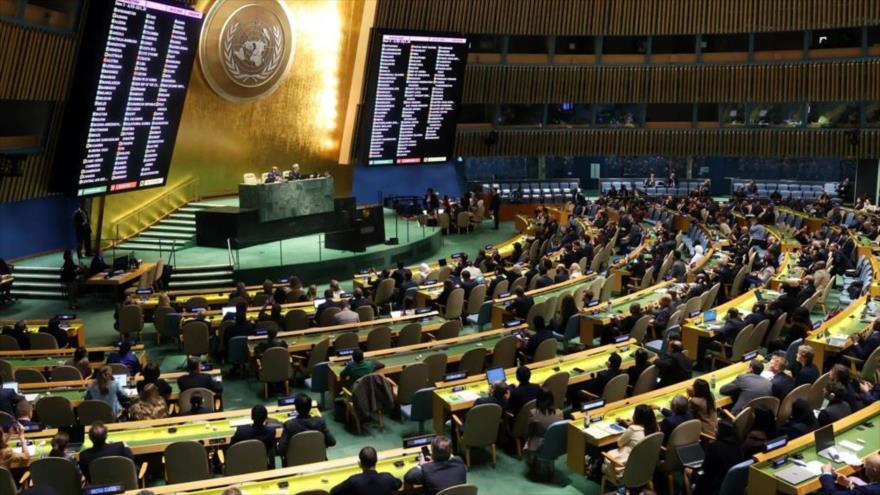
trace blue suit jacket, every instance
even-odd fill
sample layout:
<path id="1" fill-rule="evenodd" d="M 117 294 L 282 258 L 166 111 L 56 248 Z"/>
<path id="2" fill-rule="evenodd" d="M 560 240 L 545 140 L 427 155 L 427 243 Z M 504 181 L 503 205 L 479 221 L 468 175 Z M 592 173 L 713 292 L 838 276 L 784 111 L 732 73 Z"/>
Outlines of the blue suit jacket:
<path id="1" fill-rule="evenodd" d="M 852 490 L 844 488 L 838 487 L 835 482 L 835 476 L 830 474 L 822 474 L 819 479 L 822 487 L 822 493 L 826 495 L 880 495 L 880 483 L 873 483 L 866 485 L 853 487 Z"/>

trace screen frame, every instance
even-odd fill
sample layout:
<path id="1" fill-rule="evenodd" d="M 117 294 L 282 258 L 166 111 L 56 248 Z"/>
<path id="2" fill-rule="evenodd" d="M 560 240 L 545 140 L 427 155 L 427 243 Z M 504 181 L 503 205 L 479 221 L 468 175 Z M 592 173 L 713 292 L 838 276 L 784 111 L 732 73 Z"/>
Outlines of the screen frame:
<path id="1" fill-rule="evenodd" d="M 102 62 L 107 47 L 106 42 L 110 32 L 112 16 L 116 5 L 116 0 L 108 0 L 104 2 L 92 2 L 80 23 L 82 38 L 77 46 L 74 62 L 70 70 L 71 81 L 62 116 L 57 124 L 59 128 L 52 159 L 49 191 L 83 199 L 147 190 L 167 186 L 178 135 L 183 118 L 183 112 L 197 63 L 196 59 L 201 38 L 201 31 L 204 21 L 204 12 L 191 7 L 184 0 L 149 0 L 154 2 L 182 9 L 192 10 L 201 14 L 199 32 L 194 40 L 189 77 L 181 81 L 186 87 L 180 105 L 180 114 L 173 136 L 168 136 L 169 158 L 160 182 L 126 189 L 112 190 L 113 182 L 109 180 L 98 185 L 80 185 L 79 180 L 84 166 L 82 162 L 88 152 L 86 146 L 99 85 Z M 104 191 L 79 194 L 81 190 L 93 189 L 104 186 Z M 136 179 L 139 184 L 141 179 Z"/>
<path id="2" fill-rule="evenodd" d="M 454 155 L 457 138 L 457 127 L 462 105 L 462 99 L 467 69 L 467 60 L 472 38 L 463 32 L 414 30 L 372 27 L 370 34 L 370 39 L 366 65 L 364 71 L 364 79 L 360 102 L 355 137 L 352 141 L 354 149 L 351 154 L 355 159 L 356 166 L 368 168 L 366 169 L 423 166 L 437 166 L 447 165 L 455 161 L 453 156 L 446 162 L 421 163 L 415 164 L 369 164 L 369 151 L 373 118 L 375 114 L 375 96 L 378 86 L 378 63 L 381 57 L 382 39 L 383 35 L 420 36 L 449 37 L 466 38 L 466 50 L 458 93 L 455 99 L 455 108 L 453 112 L 453 117 L 455 121 L 455 129 L 451 136 L 450 145 L 450 155 Z"/>

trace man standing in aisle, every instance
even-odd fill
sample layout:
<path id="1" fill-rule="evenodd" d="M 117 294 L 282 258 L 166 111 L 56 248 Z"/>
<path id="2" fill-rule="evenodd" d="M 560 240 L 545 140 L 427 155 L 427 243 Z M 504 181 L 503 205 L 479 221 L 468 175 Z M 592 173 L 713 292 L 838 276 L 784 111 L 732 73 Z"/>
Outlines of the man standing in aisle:
<path id="1" fill-rule="evenodd" d="M 73 214 L 73 222 L 75 230 L 77 243 L 76 247 L 77 257 L 82 259 L 83 255 L 83 246 L 85 251 L 85 256 L 89 257 L 92 255 L 91 250 L 91 227 L 89 221 L 89 216 L 80 203 Z"/>
<path id="2" fill-rule="evenodd" d="M 490 205 L 492 212 L 494 223 L 494 229 L 497 230 L 499 229 L 500 215 L 501 201 L 501 197 L 499 192 L 497 188 L 493 188 L 493 193 L 490 201 Z"/>

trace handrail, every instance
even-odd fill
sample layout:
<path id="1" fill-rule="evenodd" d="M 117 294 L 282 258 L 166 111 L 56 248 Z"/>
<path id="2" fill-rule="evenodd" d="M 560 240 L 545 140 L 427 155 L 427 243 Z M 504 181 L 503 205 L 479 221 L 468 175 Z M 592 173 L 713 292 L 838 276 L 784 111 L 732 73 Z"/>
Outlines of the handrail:
<path id="1" fill-rule="evenodd" d="M 200 180 L 196 177 L 189 177 L 182 182 L 169 188 L 158 196 L 138 207 L 116 218 L 111 224 L 115 230 L 116 242 L 123 242 L 135 236 L 164 219 L 168 214 L 194 200 L 198 200 L 197 185 Z M 194 186 L 192 193 L 183 190 Z M 120 233 L 120 224 L 125 231 Z M 107 246 L 113 246 L 109 242 Z"/>
<path id="2" fill-rule="evenodd" d="M 131 217 L 136 215 L 141 211 L 150 207 L 154 204 L 157 203 L 178 190 L 194 183 L 199 183 L 199 178 L 191 176 L 182 182 L 172 187 L 153 199 L 137 207 L 117 218 L 112 221 L 115 225 Z"/>
<path id="3" fill-rule="evenodd" d="M 231 245 L 231 239 L 227 237 L 227 250 L 229 266 L 234 270 L 235 268 L 232 252 Z"/>

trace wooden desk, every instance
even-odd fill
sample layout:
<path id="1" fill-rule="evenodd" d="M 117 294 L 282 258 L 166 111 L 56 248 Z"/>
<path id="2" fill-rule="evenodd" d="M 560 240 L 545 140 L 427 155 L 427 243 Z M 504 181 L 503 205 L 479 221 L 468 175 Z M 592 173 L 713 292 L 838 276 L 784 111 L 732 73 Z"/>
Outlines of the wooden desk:
<path id="1" fill-rule="evenodd" d="M 297 493 L 310 490 L 318 490 L 329 491 L 352 475 L 361 473 L 357 456 L 297 466 L 257 472 L 242 475 L 212 478 L 206 480 L 170 485 L 150 487 L 150 491 L 158 495 L 186 493 L 205 495 L 220 495 L 228 486 L 236 486 L 249 495 L 275 495 L 288 492 L 286 488 L 279 488 L 279 485 L 290 487 L 290 493 Z M 397 449 L 378 452 L 377 471 L 389 473 L 401 480 L 408 470 L 418 465 L 417 459 L 421 448 Z M 137 495 L 140 490 L 125 491 L 125 495 Z"/>
<path id="2" fill-rule="evenodd" d="M 0 351 L 0 360 L 6 360 L 18 358 L 44 358 L 51 359 L 51 358 L 68 360 L 73 357 L 76 349 L 72 348 L 63 348 L 59 349 Z M 88 348 L 89 354 L 96 353 L 101 353 L 108 354 L 119 350 L 114 346 L 94 346 Z M 143 344 L 132 345 L 132 350 L 136 352 L 145 350 Z M 104 359 L 102 358 L 100 363 L 95 364 L 103 364 Z"/>
<path id="3" fill-rule="evenodd" d="M 392 336 L 396 336 L 406 325 L 413 323 L 421 323 L 423 334 L 436 332 L 447 321 L 435 311 L 427 313 L 418 315 L 408 315 L 395 318 L 387 318 L 352 324 L 339 325 L 324 327 L 317 327 L 305 330 L 278 332 L 278 338 L 285 340 L 291 353 L 310 351 L 316 344 L 325 339 L 330 339 L 331 345 L 336 337 L 344 333 L 356 333 L 361 343 L 366 342 L 368 333 L 374 329 L 385 326 L 390 327 L 392 331 Z M 267 338 L 266 336 L 251 336 L 248 343 L 251 355 L 254 356 L 254 347 Z"/>
<path id="4" fill-rule="evenodd" d="M 680 290 L 686 285 L 667 281 L 659 283 L 636 292 L 614 299 L 591 308 L 584 308 L 581 313 L 580 324 L 580 341 L 582 345 L 591 346 L 593 341 L 597 336 L 596 332 L 601 328 L 610 325 L 612 316 L 624 317 L 629 316 L 629 306 L 635 303 L 639 303 L 643 311 L 648 312 L 659 299 L 671 290 Z"/>
<path id="5" fill-rule="evenodd" d="M 567 429 L 567 461 L 570 468 L 576 473 L 581 474 L 585 473 L 584 455 L 588 446 L 603 448 L 615 445 L 620 434 L 608 428 L 619 419 L 631 419 L 636 406 L 642 404 L 660 407 L 667 407 L 674 396 L 679 395 L 687 396 L 686 390 L 694 383 L 695 378 L 606 405 L 600 408 L 588 411 L 590 418 L 602 418 L 598 421 L 589 423 L 588 427 L 584 429 L 584 420 L 586 413 L 578 411 L 573 414 L 573 418 Z M 733 381 L 738 376 L 746 372 L 749 363 L 737 363 L 700 377 L 710 382 L 712 374 L 717 379 L 713 391 L 716 397 L 716 407 L 720 408 L 731 403 L 731 398 L 717 393 L 722 386 Z"/>
<path id="6" fill-rule="evenodd" d="M 864 332 L 870 332 L 875 317 L 866 313 L 867 305 L 867 295 L 854 301 L 842 311 L 829 320 L 822 323 L 820 327 L 810 332 L 805 343 L 813 348 L 814 354 L 813 362 L 822 374 L 823 366 L 827 354 L 839 353 L 853 345 L 853 338 L 857 335 Z M 880 303 L 874 303 L 879 309 Z"/>
<path id="7" fill-rule="evenodd" d="M 635 340 L 631 339 L 625 342 L 603 346 L 545 361 L 533 363 L 527 365 L 532 371 L 531 383 L 541 384 L 552 375 L 558 372 L 567 372 L 570 376 L 568 386 L 592 380 L 591 374 L 606 369 L 607 361 L 612 353 L 617 352 L 622 359 L 622 370 L 634 365 L 634 353 L 638 347 Z M 433 420 L 435 433 L 444 434 L 446 420 L 452 413 L 461 413 L 471 408 L 477 398 L 487 396 L 489 389 L 485 374 L 479 374 L 455 381 L 438 383 L 433 398 Z M 516 368 L 505 369 L 505 374 L 511 381 L 516 373 Z"/>
<path id="8" fill-rule="evenodd" d="M 86 347 L 85 327 L 83 321 L 75 318 L 74 320 L 66 320 L 62 322 L 70 326 L 66 329 L 69 338 L 74 338 L 78 347 Z M 40 328 L 48 326 L 49 319 L 28 319 L 23 321 L 25 321 L 28 333 L 38 333 Z M 18 320 L 0 320 L 0 327 L 9 326 L 13 326 Z M 59 341 L 59 345 L 65 345 Z"/>
<path id="9" fill-rule="evenodd" d="M 252 424 L 250 408 L 196 415 L 177 416 L 160 419 L 112 423 L 107 423 L 108 442 L 124 442 L 132 451 L 134 455 L 141 455 L 162 453 L 169 444 L 179 441 L 194 440 L 214 448 L 228 446 L 238 426 Z M 51 436 L 44 433 L 50 430 L 44 430 L 39 437 L 26 437 L 34 442 L 37 454 L 31 457 L 31 462 L 47 456 L 51 449 Z M 267 406 L 270 422 L 284 423 L 294 411 L 293 406 L 274 406 Z M 91 448 L 91 442 L 87 435 L 81 450 Z M 314 406 L 310 414 L 316 418 L 322 414 Z M 276 437 L 281 438 L 282 428 L 276 428 Z M 91 428 L 86 426 L 86 432 Z"/>
<path id="10" fill-rule="evenodd" d="M 105 272 L 96 274 L 86 280 L 86 285 L 93 286 L 100 286 L 119 287 L 132 282 L 138 279 L 156 266 L 156 263 L 148 262 L 141 262 L 138 268 L 115 275 L 107 278 Z"/>
<path id="11" fill-rule="evenodd" d="M 526 291 L 525 294 L 533 298 L 535 305 L 552 297 L 576 292 L 579 289 L 588 287 L 596 277 L 596 273 L 590 273 L 577 278 L 574 278 L 539 289 L 534 289 L 530 291 Z M 510 296 L 494 299 L 492 307 L 492 316 L 491 323 L 493 328 L 500 328 L 503 324 L 507 305 L 517 297 L 512 294 Z"/>
<path id="12" fill-rule="evenodd" d="M 783 467 L 777 468 L 772 467 L 772 461 L 786 455 L 797 453 L 802 455 L 802 460 L 807 463 L 814 462 L 831 463 L 838 474 L 851 475 L 856 471 L 852 466 L 833 462 L 818 455 L 813 434 L 807 434 L 790 441 L 786 446 L 766 453 L 761 453 L 754 456 L 756 463 L 749 467 L 748 495 L 760 495 L 778 493 L 793 495 L 805 495 L 820 489 L 819 476 L 815 476 L 797 485 L 793 485 L 777 477 L 775 473 L 793 465 L 789 460 Z M 835 442 L 846 440 L 853 443 L 861 444 L 858 439 L 864 440 L 864 446 L 857 454 L 863 460 L 869 456 L 880 451 L 880 402 L 876 402 L 834 423 Z M 866 426 L 869 421 L 873 426 Z"/>
<path id="13" fill-rule="evenodd" d="M 779 270 L 774 277 L 771 278 L 770 283 L 770 288 L 773 290 L 779 290 L 783 285 L 796 286 L 800 286 L 802 282 L 802 277 L 796 277 L 794 274 L 794 270 L 797 266 L 798 257 L 796 252 L 790 251 L 783 252 L 783 258 Z"/>
<path id="14" fill-rule="evenodd" d="M 517 332 L 523 332 L 528 330 L 527 325 L 524 324 L 509 328 L 505 328 L 465 335 L 450 339 L 431 341 L 412 345 L 363 353 L 366 359 L 377 360 L 385 366 L 376 372 L 387 376 L 400 374 L 405 367 L 421 362 L 428 356 L 435 354 L 445 354 L 447 358 L 447 365 L 458 363 L 466 352 L 472 349 L 481 347 L 487 350 L 488 357 L 493 354 L 495 345 L 503 338 Z M 350 358 L 345 356 L 330 358 L 329 386 L 331 397 L 335 398 L 342 383 L 341 374 Z"/>
<path id="15" fill-rule="evenodd" d="M 712 325 L 722 325 L 727 313 L 730 308 L 737 308 L 743 317 L 751 313 L 754 305 L 758 300 L 758 289 L 753 289 L 721 305 L 714 308 L 716 312 L 716 321 L 709 323 L 705 323 L 703 314 L 692 318 L 686 319 L 682 326 L 682 343 L 684 348 L 692 358 L 696 359 L 699 352 L 699 339 L 711 339 L 716 333 L 708 327 Z M 760 289 L 763 301 L 775 300 L 780 294 L 775 291 Z"/>
<path id="16" fill-rule="evenodd" d="M 48 353 L 45 351 L 38 350 L 36 351 L 13 351 L 23 353 L 16 356 L 5 356 L 0 358 L 12 365 L 13 369 L 20 368 L 28 368 L 38 370 L 45 374 L 49 374 L 53 368 L 60 366 L 64 366 L 66 362 L 70 360 L 73 352 L 64 354 L 58 353 Z M 142 346 L 138 346 L 137 350 L 133 349 L 143 366 L 147 363 L 147 355 Z M 90 367 L 94 370 L 106 365 L 104 361 L 90 362 Z"/>

